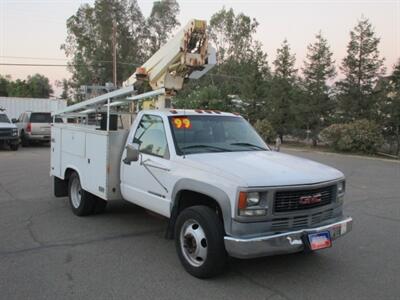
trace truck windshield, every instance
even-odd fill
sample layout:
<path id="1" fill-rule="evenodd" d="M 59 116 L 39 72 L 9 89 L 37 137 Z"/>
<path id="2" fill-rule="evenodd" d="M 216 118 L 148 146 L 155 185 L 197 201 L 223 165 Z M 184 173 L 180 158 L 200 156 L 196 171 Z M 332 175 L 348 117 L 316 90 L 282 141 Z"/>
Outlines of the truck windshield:
<path id="1" fill-rule="evenodd" d="M 268 147 L 247 121 L 240 117 L 226 116 L 196 116 L 189 115 L 187 116 L 170 116 L 169 120 L 173 136 L 176 149 L 178 155 L 217 152 L 253 151 L 265 151 L 270 149 Z"/>
<path id="2" fill-rule="evenodd" d="M 8 115 L 2 114 L 0 114 L 0 123 L 10 123 L 10 121 L 7 116 Z"/>

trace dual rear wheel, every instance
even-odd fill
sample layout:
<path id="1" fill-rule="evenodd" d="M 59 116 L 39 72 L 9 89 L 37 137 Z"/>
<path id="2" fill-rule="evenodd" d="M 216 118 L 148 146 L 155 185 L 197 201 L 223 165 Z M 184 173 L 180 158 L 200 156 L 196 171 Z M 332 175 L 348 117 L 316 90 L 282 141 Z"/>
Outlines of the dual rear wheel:
<path id="1" fill-rule="evenodd" d="M 79 177 L 77 173 L 72 173 L 69 178 L 68 185 L 68 193 L 70 205 L 72 210 L 75 215 L 80 216 L 84 216 L 97 213 L 100 213 L 104 211 L 107 203 L 106 201 L 82 189 Z"/>

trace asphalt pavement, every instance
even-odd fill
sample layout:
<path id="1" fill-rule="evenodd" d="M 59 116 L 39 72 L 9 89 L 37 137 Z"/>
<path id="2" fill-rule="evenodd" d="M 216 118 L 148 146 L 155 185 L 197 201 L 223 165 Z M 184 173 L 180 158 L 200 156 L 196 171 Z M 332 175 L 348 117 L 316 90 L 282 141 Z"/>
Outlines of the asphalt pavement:
<path id="1" fill-rule="evenodd" d="M 167 220 L 149 213 L 139 207 L 123 201 L 111 202 L 104 214 L 87 217 L 76 217 L 70 210 L 66 198 L 53 197 L 49 166 L 50 153 L 48 147 L 30 147 L 14 152 L 0 149 L 0 299 L 231 299 L 400 299 L 400 163 L 386 160 L 304 151 L 283 150 L 292 154 L 316 160 L 340 169 L 347 176 L 347 194 L 344 213 L 354 217 L 353 231 L 335 242 L 332 248 L 314 253 L 286 255 L 248 260 L 231 259 L 226 273 L 216 278 L 205 280 L 194 278 L 183 270 L 176 255 L 174 242 L 163 238 Z"/>

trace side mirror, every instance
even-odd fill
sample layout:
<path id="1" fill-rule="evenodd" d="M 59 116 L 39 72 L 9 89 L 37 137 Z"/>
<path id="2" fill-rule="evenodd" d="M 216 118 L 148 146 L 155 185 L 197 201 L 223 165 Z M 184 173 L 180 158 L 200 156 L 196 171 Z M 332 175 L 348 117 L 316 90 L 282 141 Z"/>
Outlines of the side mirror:
<path id="1" fill-rule="evenodd" d="M 18 123 L 18 120 L 14 118 L 12 118 L 12 123 Z"/>
<path id="2" fill-rule="evenodd" d="M 123 160 L 124 163 L 130 165 L 131 162 L 134 161 L 138 161 L 139 159 L 140 154 L 138 145 L 136 144 L 133 145 L 129 144 L 126 147 L 126 156 Z"/>

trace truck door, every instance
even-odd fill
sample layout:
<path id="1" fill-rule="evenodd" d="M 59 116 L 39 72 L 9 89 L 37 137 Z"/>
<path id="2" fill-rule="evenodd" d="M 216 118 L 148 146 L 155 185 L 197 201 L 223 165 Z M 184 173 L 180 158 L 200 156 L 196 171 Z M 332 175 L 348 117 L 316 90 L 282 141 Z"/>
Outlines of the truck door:
<path id="1" fill-rule="evenodd" d="M 132 144 L 139 148 L 140 156 L 138 161 L 133 161 L 128 164 L 121 162 L 121 191 L 124 198 L 129 201 L 168 217 L 170 214 L 170 196 L 169 181 L 170 177 L 168 173 L 170 169 L 169 152 L 164 123 L 160 116 L 147 114 L 142 117 L 139 123 L 133 138 L 129 137 L 128 144 Z M 126 155 L 124 151 L 122 158 Z"/>

